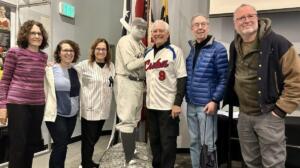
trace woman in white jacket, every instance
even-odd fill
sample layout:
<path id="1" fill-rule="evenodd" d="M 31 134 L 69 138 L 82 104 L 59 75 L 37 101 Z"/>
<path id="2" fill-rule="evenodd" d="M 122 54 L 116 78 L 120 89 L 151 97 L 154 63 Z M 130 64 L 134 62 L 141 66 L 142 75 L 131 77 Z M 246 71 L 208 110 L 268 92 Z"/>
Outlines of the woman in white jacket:
<path id="1" fill-rule="evenodd" d="M 91 47 L 90 52 L 90 56 L 88 60 L 85 60 L 76 65 L 75 67 L 79 75 L 80 80 L 82 85 L 81 86 L 80 98 L 81 100 L 80 104 L 81 112 L 81 131 L 82 143 L 81 150 L 82 160 L 81 164 L 83 168 L 92 168 L 100 166 L 93 162 L 92 158 L 94 150 L 94 146 L 98 140 L 100 136 L 105 120 L 109 118 L 110 113 L 110 109 L 112 98 L 112 89 L 113 79 L 115 75 L 115 70 L 114 65 L 111 61 L 111 55 L 109 46 L 108 42 L 104 39 L 98 39 L 95 40 Z"/>
<path id="2" fill-rule="evenodd" d="M 47 127 L 53 140 L 53 149 L 50 156 L 49 164 L 49 168 L 63 168 L 67 150 L 67 146 L 74 130 L 76 122 L 77 115 L 79 111 L 79 102 L 80 84 L 78 76 L 76 70 L 72 67 L 72 63 L 75 63 L 78 59 L 80 52 L 78 44 L 70 40 L 62 40 L 57 46 L 54 54 L 55 62 L 57 63 L 50 67 L 46 68 L 45 84 L 46 102 L 44 118 Z"/>

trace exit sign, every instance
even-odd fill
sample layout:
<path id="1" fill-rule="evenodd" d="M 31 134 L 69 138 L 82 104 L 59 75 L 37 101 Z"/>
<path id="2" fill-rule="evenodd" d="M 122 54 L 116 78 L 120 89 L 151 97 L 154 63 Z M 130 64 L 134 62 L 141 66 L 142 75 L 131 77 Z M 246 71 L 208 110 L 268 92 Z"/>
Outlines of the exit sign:
<path id="1" fill-rule="evenodd" d="M 68 3 L 64 2 L 59 2 L 59 13 L 64 16 L 72 18 L 76 17 L 75 16 L 75 7 L 72 5 Z"/>

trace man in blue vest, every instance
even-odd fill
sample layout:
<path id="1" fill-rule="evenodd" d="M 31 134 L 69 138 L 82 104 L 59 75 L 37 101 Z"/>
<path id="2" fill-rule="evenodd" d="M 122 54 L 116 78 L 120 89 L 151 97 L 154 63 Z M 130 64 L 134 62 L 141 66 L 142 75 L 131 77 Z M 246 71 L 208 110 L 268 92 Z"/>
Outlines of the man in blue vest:
<path id="1" fill-rule="evenodd" d="M 216 41 L 213 36 L 209 35 L 209 21 L 207 17 L 201 15 L 197 15 L 191 18 L 191 29 L 195 40 L 189 41 L 191 49 L 186 61 L 187 75 L 186 95 L 187 107 L 187 118 L 190 137 L 190 149 L 192 164 L 193 168 L 200 168 L 200 156 L 201 150 L 204 144 L 208 146 L 208 158 L 211 162 L 216 163 L 215 156 L 216 145 L 215 144 L 217 136 L 217 111 L 219 104 L 223 97 L 223 93 L 225 88 L 226 82 L 228 62 L 226 49 L 222 44 Z"/>

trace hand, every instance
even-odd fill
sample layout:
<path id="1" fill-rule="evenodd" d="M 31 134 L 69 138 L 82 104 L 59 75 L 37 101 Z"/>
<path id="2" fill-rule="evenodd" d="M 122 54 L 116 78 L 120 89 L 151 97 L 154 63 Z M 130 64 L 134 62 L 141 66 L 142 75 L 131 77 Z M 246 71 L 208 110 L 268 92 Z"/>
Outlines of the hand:
<path id="1" fill-rule="evenodd" d="M 174 119 L 180 115 L 181 111 L 181 107 L 176 105 L 173 105 L 172 108 L 171 115 L 173 119 Z"/>
<path id="2" fill-rule="evenodd" d="M 5 109 L 0 109 L 0 123 L 4 125 L 6 125 L 7 121 L 7 110 Z"/>
<path id="3" fill-rule="evenodd" d="M 274 111 L 272 111 L 272 115 L 278 118 L 282 118 L 281 117 L 277 115 Z"/>
<path id="4" fill-rule="evenodd" d="M 212 101 L 211 101 L 207 104 L 206 105 L 204 108 L 204 112 L 206 112 L 206 114 L 211 115 L 213 115 L 217 110 L 217 103 L 216 103 Z"/>
<path id="5" fill-rule="evenodd" d="M 52 61 L 48 61 L 47 64 L 48 67 L 51 67 L 56 63 Z"/>

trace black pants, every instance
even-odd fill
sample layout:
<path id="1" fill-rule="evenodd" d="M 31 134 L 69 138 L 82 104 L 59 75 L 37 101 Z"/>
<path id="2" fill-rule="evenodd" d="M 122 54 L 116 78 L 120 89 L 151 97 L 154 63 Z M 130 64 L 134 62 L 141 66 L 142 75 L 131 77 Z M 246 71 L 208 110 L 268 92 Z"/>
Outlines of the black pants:
<path id="1" fill-rule="evenodd" d="M 9 141 L 8 134 L 8 128 L 6 127 L 0 127 L 0 163 L 7 162 L 8 160 L 8 145 Z"/>
<path id="2" fill-rule="evenodd" d="M 11 104 L 7 104 L 8 117 L 8 121 L 9 147 L 9 168 L 32 168 L 32 162 L 34 154 L 42 144 L 41 126 L 44 113 L 44 105 L 27 105 Z"/>
<path id="3" fill-rule="evenodd" d="M 94 150 L 94 146 L 97 142 L 101 134 L 102 128 L 105 122 L 105 120 L 93 121 L 89 121 L 83 118 L 81 118 L 81 132 L 82 144 L 81 149 L 82 161 L 81 166 L 82 164 L 83 168 L 89 168 L 93 167 L 94 164 L 92 158 Z"/>
<path id="4" fill-rule="evenodd" d="M 46 122 L 46 125 L 49 131 L 54 143 L 53 144 L 49 162 L 49 168 L 64 168 L 64 164 L 66 156 L 67 150 L 67 146 L 70 140 L 75 127 L 77 116 L 69 117 L 67 117 L 57 116 L 55 122 Z"/>
<path id="5" fill-rule="evenodd" d="M 147 111 L 147 115 L 149 124 L 149 130 L 150 144 L 152 152 L 153 158 L 152 164 L 153 168 L 173 168 L 175 163 L 176 157 L 177 142 L 177 137 L 179 134 L 179 119 L 178 117 L 174 119 L 171 116 L 171 111 L 165 111 L 148 109 Z"/>

